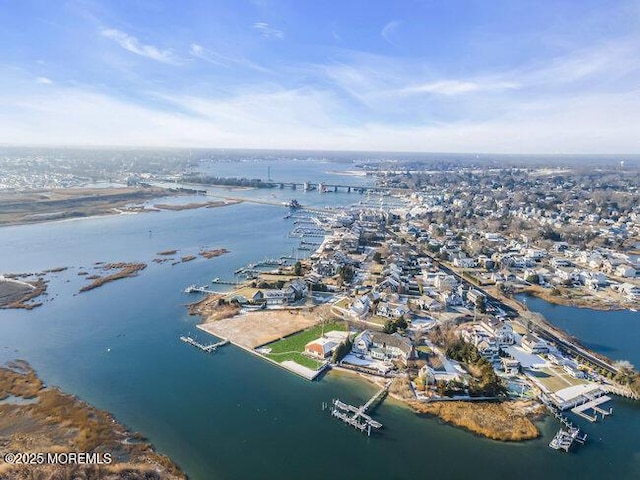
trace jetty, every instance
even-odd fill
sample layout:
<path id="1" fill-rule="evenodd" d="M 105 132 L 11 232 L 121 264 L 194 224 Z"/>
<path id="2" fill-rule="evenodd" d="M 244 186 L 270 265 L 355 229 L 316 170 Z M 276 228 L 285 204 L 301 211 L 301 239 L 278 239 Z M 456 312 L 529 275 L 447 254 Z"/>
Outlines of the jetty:
<path id="1" fill-rule="evenodd" d="M 211 353 L 216 351 L 220 347 L 225 345 L 229 343 L 229 339 L 223 339 L 220 341 L 212 344 L 206 345 L 200 343 L 196 340 L 189 336 L 181 336 L 180 340 L 197 348 L 207 353 Z"/>
<path id="2" fill-rule="evenodd" d="M 356 429 L 370 436 L 372 428 L 377 429 L 381 428 L 382 424 L 372 419 L 366 412 L 381 400 L 387 394 L 392 381 L 389 380 L 384 387 L 377 391 L 364 405 L 357 407 L 347 404 L 337 399 L 332 399 L 331 415 L 354 427 Z M 323 409 L 326 407 L 323 403 Z"/>

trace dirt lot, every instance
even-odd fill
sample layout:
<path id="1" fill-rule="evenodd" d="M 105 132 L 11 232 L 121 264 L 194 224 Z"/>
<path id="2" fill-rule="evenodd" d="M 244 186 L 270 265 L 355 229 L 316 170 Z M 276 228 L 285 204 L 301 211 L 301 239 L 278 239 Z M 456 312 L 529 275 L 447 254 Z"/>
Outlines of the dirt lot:
<path id="1" fill-rule="evenodd" d="M 218 337 L 227 338 L 232 342 L 248 348 L 253 349 L 314 325 L 321 321 L 321 317 L 317 311 L 297 310 L 273 310 L 249 312 L 225 319 L 205 322 L 198 327 Z"/>

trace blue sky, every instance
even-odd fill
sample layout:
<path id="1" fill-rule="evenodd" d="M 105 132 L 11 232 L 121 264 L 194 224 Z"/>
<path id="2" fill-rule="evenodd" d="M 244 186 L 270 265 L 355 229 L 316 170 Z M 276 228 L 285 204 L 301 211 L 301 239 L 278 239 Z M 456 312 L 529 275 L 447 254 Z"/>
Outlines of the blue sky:
<path id="1" fill-rule="evenodd" d="M 0 0 L 0 144 L 169 146 L 521 153 L 640 153 L 640 0 L 601 1 L 523 0 L 341 0 L 180 0 L 99 1 L 95 0 Z"/>

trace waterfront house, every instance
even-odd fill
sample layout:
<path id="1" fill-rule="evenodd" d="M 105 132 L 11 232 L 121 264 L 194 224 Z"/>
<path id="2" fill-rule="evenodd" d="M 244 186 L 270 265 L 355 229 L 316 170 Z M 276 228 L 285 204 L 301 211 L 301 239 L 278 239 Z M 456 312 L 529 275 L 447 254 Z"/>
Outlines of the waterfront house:
<path id="1" fill-rule="evenodd" d="M 367 330 L 364 330 L 364 331 L 357 335 L 353 341 L 352 352 L 359 355 L 367 355 L 372 343 L 371 333 Z"/>
<path id="2" fill-rule="evenodd" d="M 308 355 L 321 359 L 324 359 L 330 356 L 337 347 L 339 343 L 336 340 L 325 337 L 321 337 L 306 344 L 304 352 Z"/>
<path id="3" fill-rule="evenodd" d="M 415 350 L 411 341 L 407 338 L 397 333 L 393 334 L 388 334 L 377 332 L 372 332 L 365 330 L 355 337 L 352 349 L 352 352 L 358 355 L 368 355 L 375 359 L 385 361 L 398 360 L 405 364 L 407 360 L 415 357 Z"/>
<path id="4" fill-rule="evenodd" d="M 287 290 L 281 289 L 262 290 L 264 300 L 267 305 L 280 305 L 285 304 L 291 302 L 295 300 L 295 296 L 293 292 Z"/>
<path id="5" fill-rule="evenodd" d="M 523 349 L 533 354 L 548 353 L 549 349 L 547 343 L 543 340 L 531 334 L 526 334 L 522 339 L 521 345 Z"/>
<path id="6" fill-rule="evenodd" d="M 412 343 L 408 338 L 403 336 L 398 333 L 388 334 L 377 332 L 373 332 L 371 336 L 373 347 L 379 349 L 384 353 L 385 359 L 399 360 L 406 364 L 407 360 L 415 356 L 415 350 Z"/>

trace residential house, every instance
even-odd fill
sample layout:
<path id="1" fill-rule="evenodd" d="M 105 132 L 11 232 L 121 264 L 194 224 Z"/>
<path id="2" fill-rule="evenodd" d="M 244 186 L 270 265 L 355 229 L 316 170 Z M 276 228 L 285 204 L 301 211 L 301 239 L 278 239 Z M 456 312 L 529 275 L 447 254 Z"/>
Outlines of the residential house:
<path id="1" fill-rule="evenodd" d="M 305 345 L 305 353 L 316 358 L 324 359 L 332 355 L 340 343 L 342 343 L 348 336 L 348 332 L 335 331 L 331 331 L 326 333 L 321 337 L 310 342 Z"/>
<path id="2" fill-rule="evenodd" d="M 547 343 L 543 340 L 531 334 L 527 334 L 522 338 L 522 342 L 521 344 L 523 349 L 531 353 L 535 354 L 548 353 L 549 349 Z"/>
<path id="3" fill-rule="evenodd" d="M 368 355 L 375 359 L 385 361 L 398 360 L 405 364 L 410 359 L 415 357 L 415 350 L 411 341 L 407 338 L 397 333 L 393 334 L 387 334 L 365 330 L 354 339 L 352 350 L 355 354 L 364 355 Z"/>

